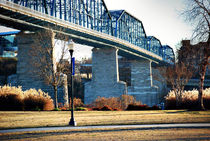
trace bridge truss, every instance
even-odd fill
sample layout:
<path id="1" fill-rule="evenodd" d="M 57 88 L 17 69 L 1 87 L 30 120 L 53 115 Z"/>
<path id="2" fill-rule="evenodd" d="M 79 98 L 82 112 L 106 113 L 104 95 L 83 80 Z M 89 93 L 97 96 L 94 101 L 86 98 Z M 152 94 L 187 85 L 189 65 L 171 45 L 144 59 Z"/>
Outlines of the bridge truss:
<path id="1" fill-rule="evenodd" d="M 109 35 L 114 36 L 137 46 L 145 49 L 163 58 L 166 62 L 173 63 L 174 61 L 174 53 L 171 47 L 167 46 L 169 45 L 162 46 L 160 41 L 156 38 L 152 36 L 147 36 L 143 26 L 142 22 L 124 10 L 108 11 L 106 6 L 104 0 L 6 0 L 14 3 L 43 13 L 74 24 L 99 32 L 105 33 Z"/>

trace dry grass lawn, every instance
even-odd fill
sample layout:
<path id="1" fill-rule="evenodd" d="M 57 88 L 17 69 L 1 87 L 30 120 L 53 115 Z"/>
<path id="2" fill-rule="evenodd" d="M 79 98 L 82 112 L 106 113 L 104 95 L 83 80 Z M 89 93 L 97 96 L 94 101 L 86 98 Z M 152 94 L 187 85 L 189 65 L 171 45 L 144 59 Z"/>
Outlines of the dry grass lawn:
<path id="1" fill-rule="evenodd" d="M 78 126 L 95 125 L 106 125 L 129 124 L 144 124 L 167 123 L 196 123 L 200 122 L 209 123 L 210 121 L 210 111 L 199 111 L 193 112 L 181 110 L 177 111 L 178 110 L 169 110 L 171 111 L 163 110 L 158 111 L 75 111 L 75 118 L 77 122 Z M 36 112 L 32 112 L 10 111 L 12 112 L 6 111 L 0 111 L 0 129 L 16 128 L 35 127 L 58 126 L 64 126 L 68 125 L 70 118 L 70 111 L 58 111 Z"/>

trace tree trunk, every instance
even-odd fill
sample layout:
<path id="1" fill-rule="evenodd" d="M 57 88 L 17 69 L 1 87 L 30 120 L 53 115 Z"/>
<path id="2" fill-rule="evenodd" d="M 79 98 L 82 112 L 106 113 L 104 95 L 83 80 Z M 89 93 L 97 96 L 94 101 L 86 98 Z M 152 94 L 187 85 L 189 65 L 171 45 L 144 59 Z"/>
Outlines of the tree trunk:
<path id="1" fill-rule="evenodd" d="M 91 78 L 89 77 L 89 73 L 87 73 L 87 79 Z"/>
<path id="2" fill-rule="evenodd" d="M 200 81 L 199 88 L 198 103 L 198 110 L 205 110 L 205 108 L 203 102 L 203 90 L 205 77 L 206 69 L 208 63 L 205 63 L 207 61 L 204 61 L 204 64 L 203 62 L 200 67 L 201 67 L 200 70 Z"/>
<path id="3" fill-rule="evenodd" d="M 56 110 L 58 108 L 58 104 L 57 93 L 57 86 L 53 86 L 54 90 L 54 103 Z"/>
<path id="4" fill-rule="evenodd" d="M 7 81 L 8 75 L 6 75 L 4 76 L 4 80 L 3 84 L 6 85 L 7 85 Z"/>
<path id="5" fill-rule="evenodd" d="M 176 97 L 176 105 L 177 109 L 180 109 L 181 107 L 182 101 L 181 92 L 177 92 Z"/>

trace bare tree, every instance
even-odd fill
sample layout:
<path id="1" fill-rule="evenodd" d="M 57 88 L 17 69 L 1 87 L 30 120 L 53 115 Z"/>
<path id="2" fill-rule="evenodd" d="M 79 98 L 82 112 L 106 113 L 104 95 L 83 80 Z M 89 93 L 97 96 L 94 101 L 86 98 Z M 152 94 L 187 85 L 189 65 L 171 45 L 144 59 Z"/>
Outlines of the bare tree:
<path id="1" fill-rule="evenodd" d="M 182 100 L 182 94 L 184 90 L 185 85 L 187 84 L 189 80 L 193 75 L 193 71 L 191 70 L 189 70 L 189 68 L 186 64 L 182 63 L 175 63 L 175 65 L 166 67 L 158 67 L 159 71 L 167 83 L 167 84 L 171 85 L 172 88 L 175 94 L 176 98 L 176 106 L 179 108 Z"/>
<path id="2" fill-rule="evenodd" d="M 203 104 L 203 90 L 205 77 L 206 69 L 209 63 L 209 60 L 210 56 L 208 55 L 210 52 L 209 48 L 207 48 L 208 44 L 207 42 L 201 42 L 195 45 L 191 45 L 189 40 L 186 40 L 182 41 L 182 46 L 178 52 L 178 60 L 184 62 L 184 63 L 194 67 L 195 71 L 199 74 L 200 79 L 199 88 L 198 105 L 198 109 L 202 110 L 206 109 L 205 108 Z"/>
<path id="3" fill-rule="evenodd" d="M 40 31 L 36 33 L 36 38 L 33 39 L 36 44 L 37 45 L 33 46 L 30 52 L 32 65 L 37 69 L 32 70 L 43 79 L 45 83 L 52 86 L 54 91 L 54 103 L 56 108 L 58 108 L 58 101 L 57 97 L 58 87 L 62 85 L 62 81 L 61 77 L 62 73 L 66 70 L 65 65 L 63 65 L 63 62 L 64 58 L 68 52 L 68 50 L 66 46 L 67 37 L 61 34 L 57 33 L 55 33 L 51 30 L 43 30 L 45 31 Z M 58 50 L 60 51 L 55 52 L 56 48 L 56 47 L 60 48 Z"/>
<path id="4" fill-rule="evenodd" d="M 199 42 L 201 42 L 196 45 L 193 46 L 197 49 L 193 49 L 193 50 L 197 51 L 195 59 L 198 59 L 195 61 L 194 59 L 194 62 L 196 62 L 200 76 L 199 93 L 198 104 L 199 102 L 199 109 L 204 109 L 203 102 L 203 97 L 202 99 L 203 93 L 203 89 L 205 76 L 207 65 L 209 64 L 210 54 L 210 20 L 210 1 L 208 0 L 188 0 L 188 4 L 187 2 L 188 7 L 183 13 L 187 21 L 191 22 L 194 27 L 193 37 L 193 41 Z M 189 50 L 188 55 L 184 55 L 186 56 L 190 56 L 188 57 L 189 59 L 191 55 L 192 57 L 193 51 L 191 50 Z"/>
<path id="5" fill-rule="evenodd" d="M 187 8 L 182 14 L 184 15 L 185 19 L 191 23 L 194 28 L 193 36 L 193 40 L 197 40 L 197 42 L 205 42 L 210 40 L 209 38 L 210 30 L 210 1 L 208 0 L 188 0 L 187 3 Z"/>

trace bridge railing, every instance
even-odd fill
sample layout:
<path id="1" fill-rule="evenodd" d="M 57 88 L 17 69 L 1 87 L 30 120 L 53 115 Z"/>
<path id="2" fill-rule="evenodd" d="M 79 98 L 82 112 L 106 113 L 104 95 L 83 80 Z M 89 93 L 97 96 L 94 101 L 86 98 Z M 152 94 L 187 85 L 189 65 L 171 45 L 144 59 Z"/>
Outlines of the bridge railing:
<path id="1" fill-rule="evenodd" d="M 112 35 L 111 22 L 111 18 L 107 9 L 104 4 L 103 0 L 6 0 L 15 3 L 24 7 L 26 7 L 36 11 L 38 11 L 47 15 L 49 15 L 58 19 L 64 20 L 84 27 L 90 29 L 91 29 L 111 35 Z"/>

